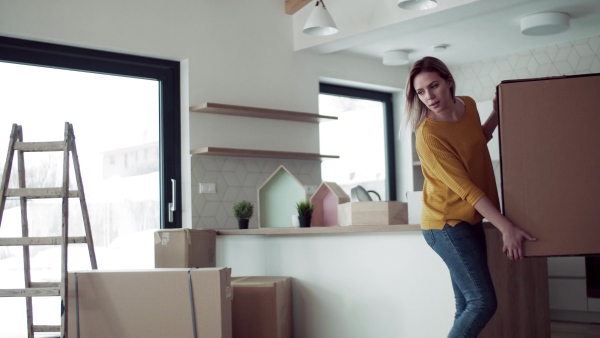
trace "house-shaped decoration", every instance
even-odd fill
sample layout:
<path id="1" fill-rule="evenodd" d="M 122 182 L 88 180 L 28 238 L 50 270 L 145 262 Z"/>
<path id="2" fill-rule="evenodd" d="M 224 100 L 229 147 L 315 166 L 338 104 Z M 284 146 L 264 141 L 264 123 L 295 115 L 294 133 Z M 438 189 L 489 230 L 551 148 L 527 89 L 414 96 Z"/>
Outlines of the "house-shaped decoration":
<path id="1" fill-rule="evenodd" d="M 311 202 L 314 206 L 312 218 L 311 226 L 335 226 L 339 225 L 338 216 L 338 205 L 344 203 L 350 202 L 350 198 L 343 190 L 340 186 L 333 182 L 322 182 L 311 198 Z"/>
<path id="2" fill-rule="evenodd" d="M 296 207 L 297 202 L 306 200 L 306 189 L 300 181 L 283 166 L 280 166 L 258 189 L 258 220 L 259 228 L 288 227 L 293 227 L 293 217 L 298 215 Z"/>

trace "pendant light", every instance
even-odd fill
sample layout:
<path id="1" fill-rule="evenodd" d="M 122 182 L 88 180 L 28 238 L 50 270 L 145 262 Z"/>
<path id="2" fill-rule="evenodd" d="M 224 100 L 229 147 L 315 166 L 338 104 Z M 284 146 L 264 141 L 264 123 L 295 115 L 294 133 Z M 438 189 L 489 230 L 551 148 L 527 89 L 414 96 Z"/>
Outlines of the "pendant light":
<path id="1" fill-rule="evenodd" d="M 427 10 L 435 8 L 437 5 L 437 0 L 398 0 L 398 7 L 409 10 Z"/>
<path id="2" fill-rule="evenodd" d="M 303 29 L 303 32 L 310 35 L 321 36 L 331 35 L 336 34 L 338 30 L 331 16 L 327 10 L 323 1 L 321 0 L 317 0 L 316 4 L 306 22 Z"/>

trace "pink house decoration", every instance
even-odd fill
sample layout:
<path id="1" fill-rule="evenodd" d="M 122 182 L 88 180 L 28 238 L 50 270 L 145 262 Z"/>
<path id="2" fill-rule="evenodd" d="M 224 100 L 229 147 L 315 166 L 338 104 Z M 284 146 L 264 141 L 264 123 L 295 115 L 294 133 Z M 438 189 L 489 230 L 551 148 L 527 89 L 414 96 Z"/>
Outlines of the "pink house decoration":
<path id="1" fill-rule="evenodd" d="M 312 218 L 311 226 L 339 226 L 338 215 L 338 205 L 344 203 L 350 202 L 350 198 L 343 190 L 340 186 L 333 182 L 322 182 L 311 198 L 311 202 L 314 206 Z"/>

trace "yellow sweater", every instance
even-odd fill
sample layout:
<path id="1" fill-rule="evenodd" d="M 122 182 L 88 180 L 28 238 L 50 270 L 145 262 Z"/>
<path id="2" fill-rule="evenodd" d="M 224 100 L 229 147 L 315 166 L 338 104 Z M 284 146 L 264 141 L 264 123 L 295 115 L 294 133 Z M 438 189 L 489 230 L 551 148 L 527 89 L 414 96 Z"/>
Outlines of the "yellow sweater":
<path id="1" fill-rule="evenodd" d="M 488 139 L 484 135 L 476 105 L 473 99 L 469 97 L 458 97 L 465 103 L 466 109 L 460 120 L 452 122 L 440 121 L 429 119 L 423 120 L 416 133 L 416 149 L 420 159 L 425 180 L 423 188 L 423 211 L 421 217 L 421 229 L 442 229 L 446 223 L 453 226 L 463 221 L 474 224 L 484 219 L 473 207 L 484 194 L 499 208 L 499 203 L 492 163 L 487 146 Z"/>

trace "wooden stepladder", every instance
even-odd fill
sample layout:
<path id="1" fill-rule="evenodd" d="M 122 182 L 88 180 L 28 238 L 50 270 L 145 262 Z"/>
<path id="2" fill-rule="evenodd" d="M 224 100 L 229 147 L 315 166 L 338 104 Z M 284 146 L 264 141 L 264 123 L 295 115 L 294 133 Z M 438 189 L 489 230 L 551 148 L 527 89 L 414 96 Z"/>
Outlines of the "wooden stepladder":
<path id="1" fill-rule="evenodd" d="M 62 338 L 67 337 L 67 297 L 68 293 L 67 272 L 68 243 L 87 243 L 92 269 L 97 269 L 97 265 L 88 213 L 75 143 L 75 138 L 72 124 L 65 123 L 64 141 L 46 142 L 23 142 L 22 127 L 13 123 L 9 144 L 7 156 L 1 182 L 0 217 L 0 227 L 7 197 L 19 198 L 20 202 L 22 233 L 22 237 L 6 238 L 0 238 L 0 246 L 23 246 L 23 256 L 25 288 L 21 289 L 6 289 L 0 290 L 0 297 L 26 297 L 26 304 L 28 332 L 28 337 L 33 338 L 35 332 L 60 332 Z M 61 187 L 26 188 L 25 173 L 24 152 L 63 152 L 63 179 Z M 62 235 L 53 237 L 30 237 L 27 216 L 27 199 L 62 198 Z M 30 253 L 29 247 L 33 245 L 61 245 L 61 282 L 51 283 L 32 282 L 31 278 Z M 33 314 L 32 297 L 43 297 L 61 296 L 61 326 L 39 325 L 33 325 Z M 68 198 L 79 198 L 85 232 L 85 236 L 77 237 L 68 237 Z M 18 170 L 18 189 L 8 188 L 15 150 L 17 152 Z M 69 152 L 72 156 L 77 190 L 69 190 L 69 175 L 70 169 Z"/>

